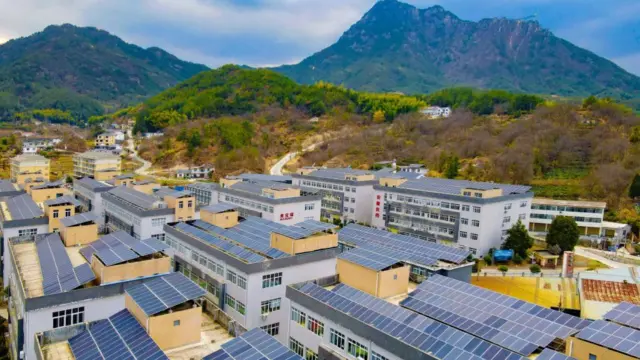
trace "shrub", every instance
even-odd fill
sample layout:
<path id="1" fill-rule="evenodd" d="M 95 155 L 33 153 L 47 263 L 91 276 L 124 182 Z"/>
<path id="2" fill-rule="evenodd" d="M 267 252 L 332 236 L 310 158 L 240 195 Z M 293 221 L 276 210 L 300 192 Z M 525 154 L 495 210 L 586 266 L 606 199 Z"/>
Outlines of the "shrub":
<path id="1" fill-rule="evenodd" d="M 562 250 L 559 245 L 551 245 L 553 246 L 549 246 L 547 250 L 552 254 L 555 255 L 560 255 L 562 252 Z"/>
<path id="2" fill-rule="evenodd" d="M 523 260 L 523 259 L 519 254 L 515 254 L 512 259 L 513 263 L 518 265 L 522 264 Z"/>
<path id="3" fill-rule="evenodd" d="M 508 267 L 504 265 L 500 265 L 498 268 L 498 270 L 504 274 L 508 271 Z"/>
<path id="4" fill-rule="evenodd" d="M 539 265 L 537 264 L 532 264 L 529 268 L 532 274 L 537 274 L 541 272 L 541 269 Z"/>
<path id="5" fill-rule="evenodd" d="M 492 258 L 489 254 L 485 255 L 483 259 L 486 264 L 490 266 L 492 263 Z"/>
<path id="6" fill-rule="evenodd" d="M 472 273 L 478 273 L 480 269 L 479 263 L 477 261 L 475 262 L 474 263 L 472 267 Z"/>

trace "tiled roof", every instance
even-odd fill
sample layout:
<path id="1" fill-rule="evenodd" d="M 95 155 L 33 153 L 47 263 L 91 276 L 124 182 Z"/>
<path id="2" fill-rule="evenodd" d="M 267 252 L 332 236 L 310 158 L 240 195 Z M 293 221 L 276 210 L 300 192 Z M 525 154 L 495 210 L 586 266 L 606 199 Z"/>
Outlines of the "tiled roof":
<path id="1" fill-rule="evenodd" d="M 582 282 L 582 291 L 586 300 L 590 300 L 604 302 L 619 303 L 625 301 L 631 303 L 640 305 L 640 291 L 637 284 L 633 283 L 610 281 L 583 279 Z"/>

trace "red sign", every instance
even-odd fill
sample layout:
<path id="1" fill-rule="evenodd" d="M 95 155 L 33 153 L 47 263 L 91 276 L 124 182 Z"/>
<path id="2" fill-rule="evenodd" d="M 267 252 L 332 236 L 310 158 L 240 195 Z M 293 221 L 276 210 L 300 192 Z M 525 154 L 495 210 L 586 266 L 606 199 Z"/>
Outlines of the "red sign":
<path id="1" fill-rule="evenodd" d="M 293 211 L 292 213 L 288 213 L 280 214 L 280 220 L 289 220 L 293 219 L 294 215 Z"/>

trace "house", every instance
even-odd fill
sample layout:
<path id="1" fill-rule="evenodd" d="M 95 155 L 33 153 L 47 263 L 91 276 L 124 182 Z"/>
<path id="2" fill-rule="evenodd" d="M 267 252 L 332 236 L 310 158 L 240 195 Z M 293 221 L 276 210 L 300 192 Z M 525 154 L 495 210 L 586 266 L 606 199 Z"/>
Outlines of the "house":
<path id="1" fill-rule="evenodd" d="M 450 107 L 446 107 L 430 106 L 420 111 L 421 113 L 430 117 L 431 118 L 443 118 L 449 117 L 451 113 L 451 109 Z"/>
<path id="2" fill-rule="evenodd" d="M 113 132 L 109 131 L 109 132 L 102 133 L 96 136 L 95 145 L 98 147 L 106 147 L 114 145 L 116 142 L 115 135 Z"/>
<path id="3" fill-rule="evenodd" d="M 121 160 L 120 156 L 108 152 L 90 151 L 84 153 L 73 155 L 74 171 L 74 176 L 78 178 L 83 177 L 91 177 L 99 181 L 109 180 L 120 174 L 121 166 Z"/>
<path id="4" fill-rule="evenodd" d="M 26 186 L 24 184 L 36 182 L 41 183 L 49 181 L 50 171 L 50 160 L 38 154 L 22 154 L 11 159 L 10 177 L 10 181 L 20 186 Z"/>
<path id="5" fill-rule="evenodd" d="M 211 174 L 214 170 L 213 166 L 207 165 L 202 165 L 200 166 L 191 167 L 188 169 L 180 169 L 176 171 L 176 177 L 180 179 L 205 178 L 209 178 Z"/>
<path id="6" fill-rule="evenodd" d="M 23 145 L 22 152 L 24 154 L 34 154 L 42 150 L 53 147 L 58 144 L 62 142 L 62 139 L 58 138 L 24 138 L 22 141 Z"/>

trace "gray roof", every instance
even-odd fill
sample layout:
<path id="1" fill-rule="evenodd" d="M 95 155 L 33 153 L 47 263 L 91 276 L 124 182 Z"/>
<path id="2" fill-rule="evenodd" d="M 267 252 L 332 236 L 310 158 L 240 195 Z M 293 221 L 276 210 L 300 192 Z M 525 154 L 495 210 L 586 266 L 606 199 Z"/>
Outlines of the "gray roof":
<path id="1" fill-rule="evenodd" d="M 363 170 L 348 168 L 322 168 L 317 170 L 310 173 L 309 176 L 313 176 L 319 178 L 336 179 L 341 180 L 345 180 L 345 175 L 359 175 L 376 174 L 375 171 Z"/>
<path id="2" fill-rule="evenodd" d="M 50 182 L 40 185 L 33 186 L 32 189 L 41 189 L 56 188 L 61 187 L 65 184 L 64 183 L 63 181 L 56 181 L 54 182 Z"/>
<path id="3" fill-rule="evenodd" d="M 0 180 L 0 193 L 9 192 L 20 191 L 15 186 L 15 185 L 8 180 Z"/>
<path id="4" fill-rule="evenodd" d="M 285 175 L 276 175 L 260 174 L 244 173 L 246 174 L 241 174 L 232 178 L 237 178 L 241 179 L 245 181 L 268 181 L 284 183 L 292 183 L 292 177 Z"/>
<path id="5" fill-rule="evenodd" d="M 195 189 L 208 190 L 206 191 L 212 190 L 216 190 L 220 188 L 220 185 L 215 183 L 201 182 L 197 182 L 186 185 L 185 184 L 185 189 L 189 189 L 191 188 Z"/>
<path id="6" fill-rule="evenodd" d="M 73 197 L 68 195 L 64 195 L 66 196 L 59 197 L 57 198 L 44 201 L 44 204 L 48 206 L 60 205 L 67 204 L 71 204 L 75 206 L 80 206 L 83 204 L 82 203 Z"/>
<path id="7" fill-rule="evenodd" d="M 244 182 L 239 182 L 228 187 L 229 188 L 235 190 L 254 194 L 258 195 L 262 195 L 264 187 L 265 188 L 280 190 L 285 190 L 290 189 L 295 187 L 289 184 L 284 184 L 280 182 L 266 181 L 242 181 Z"/>
<path id="8" fill-rule="evenodd" d="M 65 227 L 69 227 L 78 225 L 90 222 L 94 222 L 97 220 L 97 216 L 96 216 L 91 213 L 80 213 L 82 214 L 77 214 L 73 216 L 60 219 L 60 221 Z"/>
<path id="9" fill-rule="evenodd" d="M 153 193 L 158 197 L 163 198 L 166 196 L 169 196 L 177 198 L 187 196 L 192 196 L 191 192 L 187 191 L 179 191 L 174 189 L 168 188 L 161 188 L 157 190 Z"/>
<path id="10" fill-rule="evenodd" d="M 44 215 L 43 211 L 33 200 L 30 195 L 26 194 L 22 194 L 9 199 L 6 202 L 7 208 L 11 216 L 11 220 L 22 220 L 35 218 L 40 217 Z"/>
<path id="11" fill-rule="evenodd" d="M 148 209 L 149 210 L 154 208 L 154 206 L 159 200 L 155 197 L 133 189 L 127 187 L 121 186 L 113 189 L 109 191 L 109 193 L 125 201 L 133 204 L 144 209 Z"/>
<path id="12" fill-rule="evenodd" d="M 396 178 L 398 179 L 403 178 L 409 180 L 413 180 L 423 178 L 426 176 L 422 173 L 410 172 L 401 172 L 395 171 L 391 168 L 384 168 L 379 170 L 375 173 L 378 178 Z"/>
<path id="13" fill-rule="evenodd" d="M 238 207 L 234 205 L 223 203 L 217 203 L 219 204 L 208 205 L 210 206 L 203 207 L 199 210 L 204 211 L 206 211 L 212 213 L 220 213 L 232 210 L 236 210 Z"/>
<path id="14" fill-rule="evenodd" d="M 102 159 L 120 159 L 120 157 L 110 152 L 94 151 L 89 151 L 84 153 L 78 154 L 76 156 L 88 159 L 93 159 L 97 160 Z"/>
<path id="15" fill-rule="evenodd" d="M 88 177 L 83 177 L 83 178 L 75 180 L 74 181 L 74 186 L 77 184 L 82 186 L 83 187 L 93 191 L 104 189 L 110 189 L 113 187 L 112 186 Z"/>
<path id="16" fill-rule="evenodd" d="M 149 179 L 143 179 L 145 180 L 135 181 L 134 181 L 133 185 L 144 185 L 154 183 L 154 181 Z"/>
<path id="17" fill-rule="evenodd" d="M 134 178 L 134 174 L 122 174 L 114 177 L 114 179 L 122 180 L 123 179 L 132 179 Z"/>
<path id="18" fill-rule="evenodd" d="M 462 188 L 482 190 L 501 189 L 503 190 L 503 195 L 516 194 L 522 194 L 530 191 L 531 187 L 529 186 L 503 184 L 487 182 L 479 182 L 464 180 L 457 180 L 429 177 L 413 180 L 409 180 L 397 187 L 397 188 L 421 191 L 455 195 L 462 195 Z"/>

